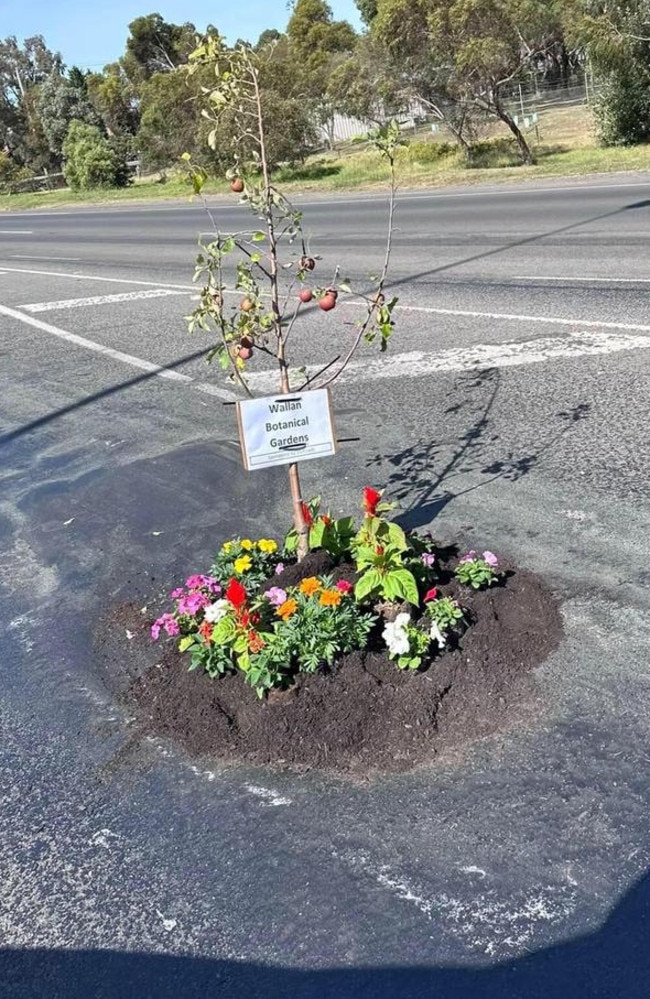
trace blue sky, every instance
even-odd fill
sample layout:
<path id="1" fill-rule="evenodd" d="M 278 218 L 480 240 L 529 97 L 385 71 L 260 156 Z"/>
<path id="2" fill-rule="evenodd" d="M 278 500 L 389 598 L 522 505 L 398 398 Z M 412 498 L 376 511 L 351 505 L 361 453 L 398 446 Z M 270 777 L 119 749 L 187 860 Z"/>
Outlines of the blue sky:
<path id="1" fill-rule="evenodd" d="M 289 15 L 286 0 L 196 0 L 192 2 L 145 0 L 0 0 L 0 37 L 15 35 L 21 39 L 42 33 L 51 49 L 60 51 L 67 66 L 75 64 L 83 68 L 101 69 L 106 63 L 116 60 L 124 51 L 128 23 L 138 16 L 158 11 L 166 20 L 178 23 L 191 22 L 201 29 L 212 22 L 231 42 L 240 37 L 254 41 L 263 29 L 270 27 L 285 28 Z M 336 18 L 350 20 L 357 28 L 360 24 L 354 0 L 328 0 Z"/>

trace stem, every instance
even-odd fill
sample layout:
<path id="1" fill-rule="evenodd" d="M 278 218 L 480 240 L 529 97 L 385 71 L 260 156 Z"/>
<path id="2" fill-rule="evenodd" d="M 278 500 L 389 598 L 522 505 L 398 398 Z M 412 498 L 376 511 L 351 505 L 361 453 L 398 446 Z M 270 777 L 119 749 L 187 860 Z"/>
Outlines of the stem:
<path id="1" fill-rule="evenodd" d="M 286 341 L 282 326 L 280 307 L 280 295 L 278 277 L 278 256 L 273 209 L 272 191 L 267 158 L 261 96 L 257 71 L 253 65 L 251 71 L 254 88 L 261 162 L 264 186 L 264 212 L 269 241 L 270 279 L 271 300 L 277 344 L 277 355 L 280 377 L 280 391 L 284 394 L 290 394 L 289 374 L 285 355 L 285 345 Z M 288 467 L 288 475 L 293 508 L 294 525 L 298 536 L 297 555 L 298 561 L 302 561 L 309 551 L 309 529 L 304 517 L 302 508 L 303 504 L 298 463 L 291 463 Z"/>

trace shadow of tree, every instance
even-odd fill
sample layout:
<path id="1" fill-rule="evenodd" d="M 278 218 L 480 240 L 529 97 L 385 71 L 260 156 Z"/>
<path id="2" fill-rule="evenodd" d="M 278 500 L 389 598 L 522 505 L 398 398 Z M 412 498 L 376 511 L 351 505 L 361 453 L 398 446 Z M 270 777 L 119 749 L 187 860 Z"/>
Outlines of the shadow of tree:
<path id="1" fill-rule="evenodd" d="M 499 391 L 501 380 L 501 369 L 494 368 L 463 374 L 456 380 L 456 388 L 464 398 L 445 409 L 445 415 L 457 414 L 472 407 L 476 410 L 469 428 L 453 441 L 421 439 L 400 451 L 387 455 L 377 454 L 367 460 L 367 467 L 389 467 L 391 471 L 386 482 L 391 496 L 406 505 L 397 520 L 407 529 L 416 529 L 430 523 L 451 500 L 498 479 L 516 481 L 529 473 L 575 424 L 589 417 L 590 403 L 580 403 L 570 409 L 556 412 L 554 428 L 547 422 L 547 437 L 531 453 L 517 454 L 510 449 L 503 457 L 493 459 L 492 455 L 499 444 L 500 436 L 491 427 L 491 416 Z M 476 472 L 484 478 L 477 483 L 454 490 L 453 477 Z"/>
<path id="2" fill-rule="evenodd" d="M 395 966 L 300 969 L 204 958 L 86 950 L 0 949 L 0 977 L 3 999 L 647 999 L 650 989 L 650 949 L 647 944 L 650 909 L 650 878 L 646 874 L 630 889 L 602 926 L 592 933 L 501 964 L 489 966 Z"/>

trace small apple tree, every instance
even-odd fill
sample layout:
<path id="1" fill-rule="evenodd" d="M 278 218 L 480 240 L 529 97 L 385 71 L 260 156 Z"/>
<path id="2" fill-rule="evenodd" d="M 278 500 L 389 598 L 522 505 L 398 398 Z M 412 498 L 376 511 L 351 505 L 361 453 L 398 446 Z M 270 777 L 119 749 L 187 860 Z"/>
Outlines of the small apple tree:
<path id="1" fill-rule="evenodd" d="M 200 87 L 206 102 L 201 114 L 212 124 L 207 144 L 223 153 L 223 135 L 228 135 L 233 161 L 226 174 L 232 191 L 248 206 L 260 225 L 255 229 L 232 234 L 220 233 L 204 199 L 214 231 L 209 240 L 202 243 L 193 280 L 203 280 L 199 305 L 188 318 L 189 328 L 216 333 L 217 339 L 206 358 L 217 361 L 250 397 L 252 393 L 246 379 L 246 365 L 256 351 L 269 355 L 277 362 L 280 394 L 330 386 L 341 375 L 362 343 L 377 341 L 384 352 L 394 327 L 393 312 L 398 299 L 385 300 L 384 290 L 390 259 L 395 203 L 395 158 L 400 139 L 399 126 L 393 121 L 377 129 L 370 138 L 390 166 L 390 191 L 386 248 L 383 266 L 371 293 L 358 295 L 365 311 L 344 351 L 312 374 L 299 367 L 297 382 L 289 367 L 288 342 L 295 333 L 297 321 L 314 298 L 325 313 L 335 309 L 339 293 L 352 294 L 349 282 L 339 279 L 340 269 L 336 266 L 332 280 L 323 287 L 310 286 L 317 259 L 311 252 L 303 230 L 302 215 L 273 184 L 268 154 L 266 99 L 263 83 L 264 60 L 269 58 L 268 51 L 256 51 L 244 44 L 229 49 L 217 33 L 208 33 L 190 57 L 189 74 L 200 72 L 202 81 L 214 73 L 214 85 Z M 297 463 L 288 466 L 298 558 L 304 558 L 309 546 L 309 532 Z M 238 304 L 226 305 L 225 271 L 233 256 L 236 271 L 235 290 L 241 297 Z M 197 195 L 202 193 L 206 172 L 192 164 L 189 154 L 184 155 Z"/>

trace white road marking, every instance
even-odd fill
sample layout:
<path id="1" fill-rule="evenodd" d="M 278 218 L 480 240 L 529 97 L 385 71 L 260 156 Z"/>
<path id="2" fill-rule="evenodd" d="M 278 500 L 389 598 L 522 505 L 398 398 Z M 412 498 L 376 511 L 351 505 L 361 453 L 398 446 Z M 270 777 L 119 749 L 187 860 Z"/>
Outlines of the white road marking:
<path id="1" fill-rule="evenodd" d="M 650 347 L 650 336 L 621 333 L 598 333 L 585 331 L 573 333 L 564 337 L 550 337 L 527 341 L 477 345 L 465 348 L 453 348 L 437 352 L 414 351 L 392 355 L 378 359 L 363 358 L 351 362 L 337 381 L 371 381 L 395 378 L 413 378 L 446 372 L 520 366 L 563 358 L 578 358 L 584 356 L 605 355 L 616 352 Z M 248 384 L 256 391 L 272 391 L 278 375 L 272 369 L 248 375 Z M 307 375 L 314 374 L 323 367 L 316 364 L 307 368 Z M 294 373 L 293 385 L 297 388 L 305 378 Z M 650 327 L 645 328 L 650 334 Z"/>
<path id="2" fill-rule="evenodd" d="M 108 305 L 117 303 L 179 295 L 189 293 L 166 288 L 155 288 L 140 291 L 82 298 L 27 304 L 18 307 L 31 313 L 90 307 L 100 305 Z"/>
<path id="3" fill-rule="evenodd" d="M 150 373 L 163 379 L 194 386 L 196 380 L 188 375 L 163 367 L 144 359 L 117 350 L 60 328 L 0 304 L 0 314 L 14 320 L 30 326 L 80 347 L 99 353 L 111 359 Z M 214 395 L 226 401 L 233 401 L 239 397 L 227 390 L 215 388 Z"/>
<path id="4" fill-rule="evenodd" d="M 24 235 L 33 234 L 33 230 L 14 230 L 10 229 L 8 230 L 0 230 L 0 235 Z"/>
<path id="5" fill-rule="evenodd" d="M 56 262 L 77 262 L 82 258 L 74 257 L 67 257 L 48 255 L 44 255 L 40 256 L 36 255 L 23 255 L 11 254 L 10 259 L 29 260 L 49 261 Z"/>
<path id="6" fill-rule="evenodd" d="M 265 806 L 270 807 L 275 807 L 288 805 L 292 804 L 292 800 L 282 796 L 273 790 L 250 784 L 244 784 L 244 788 L 251 794 L 262 799 Z"/>
<path id="7" fill-rule="evenodd" d="M 574 327 L 583 327 L 629 331 L 650 332 L 650 325 L 614 322 L 599 320 L 588 320 L 577 318 L 542 316 L 453 309 L 433 307 L 402 305 L 397 305 L 395 309 L 402 311 L 475 318 L 485 318 L 509 321 Z M 359 307 L 363 304 L 357 300 L 341 301 L 341 305 L 352 307 Z"/>
<path id="8" fill-rule="evenodd" d="M 60 272 L 47 270 L 7 267 L 2 264 L 2 271 L 7 272 L 53 277 L 68 278 L 91 281 L 133 285 L 149 287 L 173 288 L 178 290 L 191 291 L 194 286 L 190 284 L 179 284 L 150 280 L 143 280 L 91 275 L 75 272 Z"/>
<path id="9" fill-rule="evenodd" d="M 539 281 L 544 282 L 583 282 L 590 283 L 594 282 L 613 283 L 628 283 L 632 284 L 645 283 L 650 283 L 650 278 L 634 278 L 612 277 L 562 276 L 527 276 L 517 275 L 512 277 L 512 280 Z"/>

